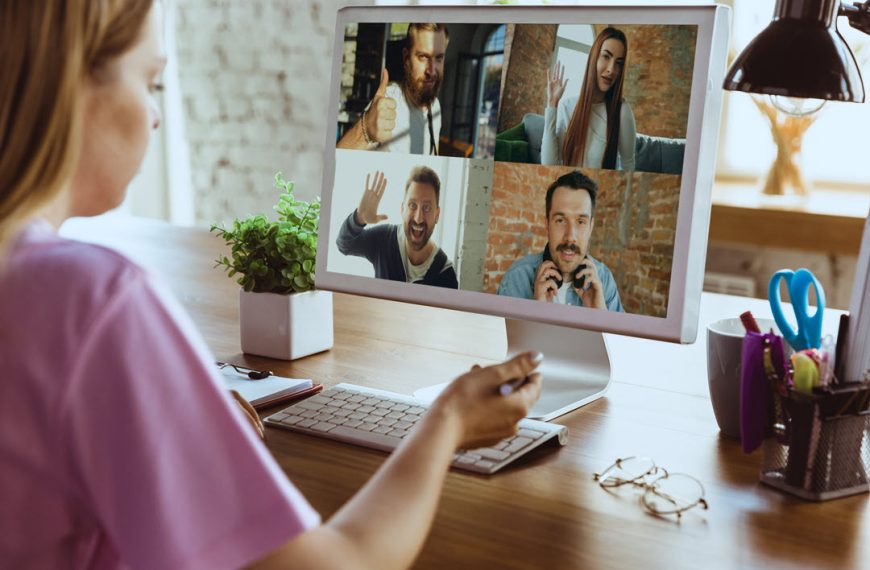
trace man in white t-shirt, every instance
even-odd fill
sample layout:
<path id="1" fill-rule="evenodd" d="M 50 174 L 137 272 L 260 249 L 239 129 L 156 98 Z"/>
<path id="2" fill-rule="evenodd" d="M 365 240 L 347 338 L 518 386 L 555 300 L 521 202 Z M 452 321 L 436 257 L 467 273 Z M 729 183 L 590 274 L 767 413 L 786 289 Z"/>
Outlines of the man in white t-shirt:
<path id="1" fill-rule="evenodd" d="M 390 83 L 387 69 L 383 70 L 379 87 L 360 120 L 338 141 L 337 148 L 437 155 L 441 122 L 441 110 L 437 95 L 443 79 L 444 62 L 448 41 L 448 32 L 445 25 L 432 23 L 411 23 L 407 31 L 406 45 L 403 50 L 404 80 L 400 83 Z"/>

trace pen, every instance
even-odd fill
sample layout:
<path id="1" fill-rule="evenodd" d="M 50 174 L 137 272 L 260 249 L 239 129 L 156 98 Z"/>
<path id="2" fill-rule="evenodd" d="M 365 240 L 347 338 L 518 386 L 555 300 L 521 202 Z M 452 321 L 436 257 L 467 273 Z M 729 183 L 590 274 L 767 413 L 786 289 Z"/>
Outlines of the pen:
<path id="1" fill-rule="evenodd" d="M 516 390 L 520 388 L 528 379 L 528 377 L 519 378 L 510 380 L 504 383 L 499 386 L 499 394 L 503 396 L 508 396 Z"/>
<path id="2" fill-rule="evenodd" d="M 754 317 L 750 311 L 745 311 L 739 317 L 746 331 L 761 334 L 761 331 Z"/>
<path id="3" fill-rule="evenodd" d="M 833 383 L 839 384 L 843 382 L 844 370 L 847 349 L 846 345 L 848 340 L 849 314 L 847 313 L 840 316 L 839 326 L 834 357 L 834 367 L 832 379 Z"/>
<path id="4" fill-rule="evenodd" d="M 509 395 L 518 389 L 528 381 L 528 376 L 521 378 L 514 378 L 499 385 L 498 391 L 501 396 L 507 396 Z M 533 354 L 529 354 L 532 363 L 537 367 L 543 360 L 543 355 L 540 351 Z"/>
<path id="5" fill-rule="evenodd" d="M 825 336 L 822 341 L 821 350 L 820 375 L 820 385 L 824 387 L 828 386 L 833 375 L 836 357 L 833 336 L 829 334 Z"/>

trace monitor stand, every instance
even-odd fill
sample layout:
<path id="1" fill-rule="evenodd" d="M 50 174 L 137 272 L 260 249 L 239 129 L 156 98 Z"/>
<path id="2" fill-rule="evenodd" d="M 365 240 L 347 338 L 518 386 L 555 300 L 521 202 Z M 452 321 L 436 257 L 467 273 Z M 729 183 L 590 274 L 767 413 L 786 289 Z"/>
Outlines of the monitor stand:
<path id="1" fill-rule="evenodd" d="M 544 354 L 544 360 L 539 369 L 544 378 L 541 396 L 530 411 L 528 417 L 545 421 L 555 418 L 595 400 L 603 395 L 609 386 L 611 371 L 608 353 L 603 333 L 522 320 L 505 319 L 507 332 L 507 357 L 529 350 L 536 350 Z M 440 384 L 416 391 L 413 396 L 422 401 L 432 401 L 447 384 Z"/>

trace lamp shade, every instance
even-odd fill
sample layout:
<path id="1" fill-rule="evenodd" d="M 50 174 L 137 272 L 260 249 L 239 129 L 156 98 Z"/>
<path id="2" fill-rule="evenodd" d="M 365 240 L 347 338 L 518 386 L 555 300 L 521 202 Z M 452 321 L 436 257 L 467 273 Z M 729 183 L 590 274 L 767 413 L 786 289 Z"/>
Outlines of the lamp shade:
<path id="1" fill-rule="evenodd" d="M 779 96 L 854 102 L 863 102 L 865 97 L 861 75 L 853 54 L 836 28 L 836 16 L 839 5 L 838 0 L 778 0 L 773 20 L 739 55 L 726 75 L 723 87 L 728 90 L 740 91 Z"/>

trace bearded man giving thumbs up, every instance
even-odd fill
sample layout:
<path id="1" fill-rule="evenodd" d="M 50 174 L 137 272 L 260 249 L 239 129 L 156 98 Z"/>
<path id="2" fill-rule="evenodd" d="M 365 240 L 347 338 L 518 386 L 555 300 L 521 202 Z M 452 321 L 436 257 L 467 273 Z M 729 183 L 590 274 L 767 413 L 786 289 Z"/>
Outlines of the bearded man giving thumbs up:
<path id="1" fill-rule="evenodd" d="M 406 45 L 403 50 L 404 79 L 401 84 L 390 83 L 388 71 L 382 70 L 380 86 L 360 119 L 339 141 L 336 147 L 345 149 L 377 150 L 415 154 L 438 154 L 438 140 L 441 124 L 441 110 L 437 96 L 443 77 L 445 55 L 449 38 L 446 26 L 442 24 L 426 23 L 411 23 L 407 31 Z"/>

